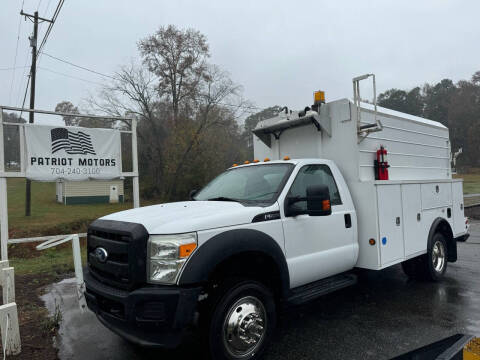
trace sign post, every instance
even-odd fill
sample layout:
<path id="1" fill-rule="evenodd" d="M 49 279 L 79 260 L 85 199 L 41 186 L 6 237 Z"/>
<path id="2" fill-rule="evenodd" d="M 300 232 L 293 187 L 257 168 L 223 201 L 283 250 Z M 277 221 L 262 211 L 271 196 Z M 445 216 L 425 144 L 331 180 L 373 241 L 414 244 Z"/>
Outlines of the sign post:
<path id="1" fill-rule="evenodd" d="M 137 120 L 133 118 L 131 123 L 132 139 L 132 170 L 135 175 L 134 175 L 132 180 L 133 184 L 133 202 L 134 208 L 138 208 L 140 206 L 139 193 L 139 188 L 138 165 L 138 161 L 137 138 Z"/>
<path id="2" fill-rule="evenodd" d="M 8 250 L 7 246 L 8 238 L 8 222 L 7 189 L 7 182 L 5 177 L 0 176 L 0 236 L 1 242 L 0 244 L 1 260 L 8 260 Z M 0 173 L 5 173 L 4 143 L 3 118 L 3 111 L 0 106 Z"/>

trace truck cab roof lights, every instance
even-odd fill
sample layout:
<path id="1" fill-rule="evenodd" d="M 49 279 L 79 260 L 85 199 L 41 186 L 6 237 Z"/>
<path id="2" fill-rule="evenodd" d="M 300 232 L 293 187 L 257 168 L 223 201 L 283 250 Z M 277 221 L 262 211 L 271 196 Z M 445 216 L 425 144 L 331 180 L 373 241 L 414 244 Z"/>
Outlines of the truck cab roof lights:
<path id="1" fill-rule="evenodd" d="M 264 162 L 266 162 L 270 161 L 270 158 L 266 157 L 264 160 Z"/>
<path id="2" fill-rule="evenodd" d="M 254 159 L 253 162 L 253 163 L 257 163 L 260 161 L 258 159 Z"/>
<path id="3" fill-rule="evenodd" d="M 289 156 L 284 156 L 283 160 L 287 161 L 291 159 L 290 158 Z"/>
<path id="4" fill-rule="evenodd" d="M 250 161 L 246 160 L 245 162 L 244 160 L 244 164 L 250 164 Z"/>
<path id="5" fill-rule="evenodd" d="M 239 164 L 235 163 L 231 166 L 233 167 L 237 167 L 238 165 Z"/>

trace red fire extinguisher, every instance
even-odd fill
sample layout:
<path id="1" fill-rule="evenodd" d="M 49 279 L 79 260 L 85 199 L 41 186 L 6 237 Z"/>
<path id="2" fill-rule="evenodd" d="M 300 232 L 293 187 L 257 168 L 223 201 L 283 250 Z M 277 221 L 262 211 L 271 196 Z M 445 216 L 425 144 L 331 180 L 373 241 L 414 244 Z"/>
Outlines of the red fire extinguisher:
<path id="1" fill-rule="evenodd" d="M 381 144 L 380 149 L 377 150 L 376 155 L 376 160 L 374 160 L 375 175 L 375 179 L 378 180 L 388 180 L 389 178 L 388 169 L 389 167 L 387 159 L 387 150 Z"/>

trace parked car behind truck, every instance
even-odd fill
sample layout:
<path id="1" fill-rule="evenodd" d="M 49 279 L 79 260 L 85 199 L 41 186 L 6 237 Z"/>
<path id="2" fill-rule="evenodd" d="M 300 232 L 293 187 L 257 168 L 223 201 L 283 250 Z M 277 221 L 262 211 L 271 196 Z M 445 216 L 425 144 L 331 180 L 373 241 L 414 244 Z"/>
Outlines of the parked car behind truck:
<path id="1" fill-rule="evenodd" d="M 324 104 L 322 94 L 316 94 L 314 105 L 300 112 L 291 112 L 286 109 L 276 117 L 261 122 L 254 131 L 255 160 L 250 163 L 232 166 L 194 195 L 191 201 L 162 204 L 116 213 L 94 221 L 88 231 L 88 270 L 85 275 L 87 303 L 103 324 L 127 340 L 146 346 L 177 347 L 192 329 L 205 337 L 212 359 L 256 359 L 263 353 L 274 330 L 278 309 L 286 303 L 303 303 L 356 282 L 355 268 L 378 270 L 400 263 L 408 276 L 439 281 L 447 269 L 447 264 L 457 260 L 457 240 L 468 236 L 463 209 L 462 181 L 451 179 L 449 137 L 447 128 L 437 122 L 361 103 L 357 95 L 353 103 L 346 99 Z"/>

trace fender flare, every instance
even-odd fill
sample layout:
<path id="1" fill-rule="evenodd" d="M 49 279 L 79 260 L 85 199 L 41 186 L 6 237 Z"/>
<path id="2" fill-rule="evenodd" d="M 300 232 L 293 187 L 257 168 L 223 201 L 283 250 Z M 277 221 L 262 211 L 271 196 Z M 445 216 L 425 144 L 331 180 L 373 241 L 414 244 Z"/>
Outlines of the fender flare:
<path id="1" fill-rule="evenodd" d="M 457 259 L 457 245 L 455 240 L 453 236 L 453 232 L 449 222 L 445 218 L 437 217 L 433 222 L 430 229 L 428 236 L 427 249 L 430 245 L 434 235 L 440 227 L 445 226 L 447 230 L 450 234 L 450 239 L 447 238 L 447 253 L 449 262 L 455 262 Z"/>
<path id="2" fill-rule="evenodd" d="M 246 229 L 235 229 L 226 231 L 216 235 L 209 239 L 196 250 L 188 260 L 177 283 L 181 286 L 196 284 L 207 281 L 210 275 L 217 265 L 235 255 L 247 252 L 258 252 L 270 258 L 277 267 L 281 283 L 281 291 L 282 295 L 286 295 L 290 289 L 290 280 L 287 262 L 284 253 L 276 241 L 268 235 L 258 230 Z"/>

